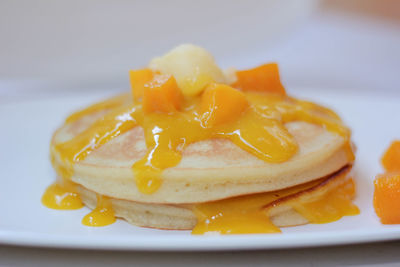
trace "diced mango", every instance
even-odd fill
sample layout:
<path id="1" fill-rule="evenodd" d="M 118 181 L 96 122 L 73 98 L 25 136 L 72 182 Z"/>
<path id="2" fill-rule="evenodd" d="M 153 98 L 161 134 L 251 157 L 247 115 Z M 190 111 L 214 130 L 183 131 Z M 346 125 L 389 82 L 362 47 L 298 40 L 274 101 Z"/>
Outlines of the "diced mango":
<path id="1" fill-rule="evenodd" d="M 381 161 L 384 168 L 389 172 L 395 171 L 399 171 L 400 173 L 400 140 L 396 140 L 391 143 L 391 144 L 389 148 L 388 148 L 383 156 Z"/>
<path id="2" fill-rule="evenodd" d="M 183 101 L 183 97 L 181 92 L 179 89 L 175 79 L 172 75 L 156 75 L 151 82 L 144 84 L 143 101 L 143 112 L 148 113 L 154 112 L 169 113 L 174 112 L 180 110 Z"/>
<path id="3" fill-rule="evenodd" d="M 221 69 L 216 64 L 211 54 L 204 49 L 200 47 L 188 44 L 184 44 L 177 47 L 161 57 L 155 58 L 150 62 L 149 67 L 154 71 L 158 71 L 162 74 L 172 74 L 176 79 L 178 84 L 184 95 L 189 96 L 194 96 L 200 94 L 209 83 L 216 82 L 225 83 L 225 77 Z"/>
<path id="4" fill-rule="evenodd" d="M 280 81 L 278 65 L 275 63 L 268 63 L 255 68 L 236 72 L 237 80 L 233 85 L 235 87 L 245 91 L 267 92 L 276 94 L 285 95 L 286 93 L 284 88 Z"/>
<path id="5" fill-rule="evenodd" d="M 236 120 L 240 115 L 249 105 L 245 95 L 242 92 L 227 85 L 221 84 L 212 83 L 207 87 L 203 93 L 201 100 L 200 107 L 200 113 L 202 125 L 205 127 L 210 127 L 222 124 L 231 121 Z"/>
<path id="6" fill-rule="evenodd" d="M 130 70 L 129 73 L 131 86 L 132 94 L 134 98 L 136 101 L 142 98 L 143 97 L 144 85 L 152 80 L 154 75 L 153 74 L 152 70 L 148 69 L 142 69 L 140 70 Z"/>
<path id="7" fill-rule="evenodd" d="M 374 196 L 374 206 L 376 214 L 380 217 L 382 224 L 400 224 L 400 172 L 395 173 L 387 173 L 379 176 L 375 179 L 374 183 L 375 187 Z"/>

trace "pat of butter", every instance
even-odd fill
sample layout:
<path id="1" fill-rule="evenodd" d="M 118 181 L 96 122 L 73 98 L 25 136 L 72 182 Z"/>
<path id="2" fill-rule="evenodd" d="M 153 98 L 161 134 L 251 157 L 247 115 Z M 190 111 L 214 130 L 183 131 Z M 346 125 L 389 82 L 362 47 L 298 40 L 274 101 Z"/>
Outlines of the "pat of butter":
<path id="1" fill-rule="evenodd" d="M 213 57 L 209 52 L 202 48 L 191 44 L 183 44 L 173 49 L 162 57 L 153 58 L 148 67 L 154 71 L 157 71 L 163 74 L 169 74 L 174 76 L 183 94 L 187 96 L 194 96 L 199 94 L 205 87 L 205 86 L 211 82 L 226 83 L 226 79 L 221 69 L 217 66 Z"/>

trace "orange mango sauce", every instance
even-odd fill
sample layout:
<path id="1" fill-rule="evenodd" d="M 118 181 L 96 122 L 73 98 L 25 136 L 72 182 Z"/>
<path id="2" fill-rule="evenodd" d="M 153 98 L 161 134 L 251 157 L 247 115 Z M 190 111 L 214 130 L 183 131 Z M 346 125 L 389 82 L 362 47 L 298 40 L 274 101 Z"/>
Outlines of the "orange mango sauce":
<path id="1" fill-rule="evenodd" d="M 63 183 L 55 183 L 49 186 L 46 190 L 42 197 L 42 202 L 46 207 L 54 209 L 65 210 L 71 210 L 83 208 L 83 204 L 79 195 L 76 191 L 73 184 L 70 182 L 69 184 Z"/>
<path id="2" fill-rule="evenodd" d="M 319 125 L 345 138 L 350 161 L 354 159 L 350 141 L 350 131 L 342 123 L 340 119 L 333 111 L 318 105 L 288 97 L 282 88 L 269 90 L 270 86 L 281 85 L 276 71 L 266 80 L 260 80 L 261 85 L 254 91 L 245 87 L 258 82 L 260 69 L 256 71 L 254 77 L 240 83 L 247 73 L 241 73 L 237 82 L 241 91 L 228 85 L 212 83 L 207 86 L 199 96 L 189 97 L 181 94 L 173 76 L 150 72 L 146 69 L 139 71 L 131 71 L 132 95 L 128 101 L 126 95 L 116 97 L 94 105 L 73 114 L 67 119 L 66 123 L 74 122 L 85 116 L 106 110 L 107 114 L 97 120 L 88 128 L 67 142 L 56 144 L 55 153 L 60 157 L 64 167 L 53 164 L 59 176 L 68 181 L 74 172 L 74 164 L 85 159 L 91 152 L 104 144 L 135 127 L 139 126 L 143 128 L 147 147 L 146 155 L 132 165 L 132 178 L 135 179 L 138 190 L 144 194 L 152 194 L 162 186 L 162 171 L 176 165 L 180 162 L 184 148 L 193 142 L 214 138 L 223 138 L 228 139 L 238 146 L 266 162 L 275 163 L 285 162 L 297 153 L 298 149 L 297 143 L 285 127 L 285 123 L 295 121 L 305 121 Z M 192 233 L 201 233 L 211 229 L 222 233 L 275 232 L 280 231 L 269 220 L 267 214 L 259 208 L 275 199 L 275 192 L 241 198 L 237 201 L 227 200 L 218 201 L 214 204 L 201 204 L 194 209 L 199 218 L 199 223 Z M 47 207 L 63 209 L 70 207 L 78 207 L 78 196 L 73 187 L 63 187 L 63 183 L 49 186 L 42 200 Z M 115 219 L 110 202 L 100 195 L 97 208 L 84 218 L 83 224 L 97 226 L 111 224 Z M 224 209 L 226 215 L 205 227 L 203 217 L 213 213 L 219 209 Z M 62 204 L 54 205 L 55 200 L 55 196 L 65 194 Z M 315 214 L 310 210 L 317 210 L 317 203 L 309 206 L 304 214 Z M 298 190 L 303 187 L 297 187 L 279 193 L 284 195 L 292 190 Z M 246 210 L 246 215 L 241 214 L 240 210 Z M 252 75 L 251 70 L 247 75 Z M 347 206 L 343 204 L 345 211 Z"/>
<path id="3" fill-rule="evenodd" d="M 197 224 L 193 230 L 193 234 L 215 233 L 224 234 L 242 234 L 265 233 L 279 233 L 282 231 L 271 222 L 267 205 L 272 203 L 277 200 L 309 189 L 318 185 L 322 182 L 322 179 L 285 189 L 272 192 L 262 193 L 236 197 L 203 204 L 199 204 L 194 207 L 194 211 L 198 219 Z M 332 188 L 322 195 L 311 200 L 307 200 L 297 199 L 289 203 L 292 208 L 303 216 L 311 223 L 321 224 L 336 221 L 344 216 L 359 215 L 359 210 L 351 201 L 355 194 L 355 186 L 353 180 L 350 178 L 344 182 Z"/>
<path id="4" fill-rule="evenodd" d="M 319 224 L 327 223 L 339 220 L 341 218 L 344 216 L 350 216 L 359 214 L 359 210 L 357 206 L 353 204 L 351 200 L 355 195 L 355 184 L 353 180 L 349 179 L 344 183 L 323 195 L 323 196 L 315 200 L 309 201 L 300 201 L 296 203 L 292 203 L 292 207 L 299 213 L 305 217 L 310 223 Z"/>
<path id="5" fill-rule="evenodd" d="M 97 195 L 97 205 L 95 209 L 94 209 L 82 219 L 82 224 L 86 226 L 92 226 L 97 227 L 109 225 L 115 222 L 116 220 L 114 212 L 111 201 L 105 196 L 99 195 Z"/>
<path id="6" fill-rule="evenodd" d="M 78 193 L 76 189 L 76 185 L 69 179 L 73 173 L 71 171 L 58 164 L 55 160 L 53 155 L 51 155 L 51 162 L 57 174 L 58 180 L 54 183 L 47 187 L 46 191 L 43 195 L 41 200 L 44 205 L 49 208 L 61 210 L 70 210 L 79 209 L 84 206 Z"/>

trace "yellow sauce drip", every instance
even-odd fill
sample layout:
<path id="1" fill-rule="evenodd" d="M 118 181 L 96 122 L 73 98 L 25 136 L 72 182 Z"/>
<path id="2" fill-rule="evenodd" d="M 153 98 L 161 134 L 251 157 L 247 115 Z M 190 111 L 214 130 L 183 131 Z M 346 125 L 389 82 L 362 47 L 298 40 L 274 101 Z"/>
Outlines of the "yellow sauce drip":
<path id="1" fill-rule="evenodd" d="M 319 180 L 282 190 L 272 192 L 248 195 L 242 196 L 211 202 L 195 205 L 193 210 L 197 218 L 197 223 L 191 234 L 203 234 L 208 232 L 212 232 L 222 234 L 239 234 L 262 233 L 277 233 L 281 232 L 279 228 L 272 224 L 267 213 L 262 207 L 278 199 L 312 187 L 321 182 Z"/>
<path id="2" fill-rule="evenodd" d="M 353 204 L 351 200 L 355 194 L 355 188 L 354 181 L 351 179 L 335 189 L 325 194 L 318 199 L 311 201 L 296 203 L 291 204 L 295 210 L 301 214 L 311 223 L 320 224 L 332 222 L 338 220 L 344 216 L 350 216 L 359 214 L 359 210 L 357 206 Z"/>
<path id="3" fill-rule="evenodd" d="M 71 210 L 83 208 L 83 204 L 79 195 L 76 191 L 72 183 L 68 183 L 67 181 L 62 184 L 58 183 L 54 183 L 48 187 L 43 195 L 41 200 L 44 205 L 49 208 L 63 210 Z"/>
<path id="4" fill-rule="evenodd" d="M 278 191 L 237 197 L 208 203 L 199 204 L 194 207 L 194 212 L 197 218 L 197 223 L 191 234 L 219 233 L 217 234 L 242 234 L 265 233 L 278 233 L 282 231 L 271 222 L 266 206 L 276 200 L 311 188 L 319 184 L 322 181 L 318 180 L 309 183 Z M 326 223 L 338 220 L 344 216 L 355 215 L 359 213 L 358 208 L 350 201 L 354 196 L 354 182 L 350 179 L 344 183 L 331 189 L 326 193 L 310 202 L 298 201 L 290 204 L 296 211 L 302 215 L 312 223 Z"/>
<path id="5" fill-rule="evenodd" d="M 115 222 L 116 220 L 113 208 L 110 199 L 106 197 L 101 195 L 97 195 L 97 205 L 95 209 L 93 210 L 82 219 L 82 224 L 88 226 L 100 227 L 109 225 Z"/>
<path id="6" fill-rule="evenodd" d="M 228 139 L 241 148 L 267 162 L 276 163 L 285 162 L 297 153 L 299 146 L 283 124 L 295 121 L 303 121 L 319 125 L 345 138 L 345 147 L 350 161 L 355 160 L 350 141 L 350 131 L 333 111 L 313 103 L 285 96 L 263 93 L 245 92 L 250 107 L 237 120 L 209 128 L 202 125 L 199 109 L 200 98 L 186 98 L 181 111 L 169 114 L 159 113 L 144 114 L 140 102 L 134 103 L 128 94 L 112 98 L 75 113 L 66 119 L 66 123 L 73 123 L 89 115 L 101 112 L 105 112 L 103 117 L 93 122 L 91 126 L 71 139 L 63 143 L 56 144 L 52 157 L 58 156 L 63 165 L 52 158 L 53 165 L 58 175 L 66 182 L 74 175 L 74 163 L 84 160 L 91 152 L 118 136 L 137 126 L 141 126 L 144 130 L 147 153 L 143 158 L 133 164 L 132 169 L 138 190 L 145 194 L 155 193 L 162 184 L 163 170 L 178 165 L 181 159 L 181 154 L 187 145 L 198 141 L 215 138 L 223 138 Z M 252 195 L 198 205 L 194 210 L 200 221 L 192 232 L 196 234 L 211 232 L 218 232 L 223 234 L 238 233 L 280 233 L 280 229 L 273 225 L 263 207 L 279 198 L 314 185 L 315 182 L 293 188 L 270 193 Z M 306 203 L 304 207 L 293 207 L 312 222 L 319 223 L 335 220 L 344 215 L 355 214 L 356 207 L 349 208 L 343 199 L 335 193 L 313 203 Z M 82 202 L 73 187 L 64 183 L 51 185 L 43 196 L 42 201 L 45 206 L 57 209 L 73 209 L 82 207 Z M 97 208 L 83 218 L 82 223 L 88 226 L 104 226 L 114 222 L 115 218 L 111 203 L 105 196 L 98 196 Z M 344 208 L 333 215 L 323 209 L 325 202 L 334 207 L 340 206 Z M 342 195 L 348 191 L 339 190 Z"/>
<path id="7" fill-rule="evenodd" d="M 56 145 L 56 151 L 58 151 L 61 156 L 63 161 L 70 164 L 72 169 L 72 164 L 84 159 L 90 152 L 111 140 L 136 126 L 136 121 L 133 115 L 134 115 L 138 108 L 134 106 L 122 106 L 113 110 L 102 118 L 98 120 L 90 127 L 69 141 Z"/>
<path id="8" fill-rule="evenodd" d="M 212 128 L 205 128 L 202 126 L 197 113 L 197 105 L 195 104 L 187 107 L 184 112 L 169 114 L 148 114 L 143 118 L 142 123 L 145 133 L 146 144 L 149 149 L 147 155 L 133 165 L 137 184 L 140 191 L 144 193 L 152 193 L 160 187 L 162 170 L 175 166 L 181 161 L 181 153 L 187 145 L 197 141 L 215 138 L 226 138 L 231 140 L 237 145 L 263 159 L 270 162 L 281 162 L 286 160 L 292 156 L 297 150 L 297 145 L 286 129 L 278 123 L 262 117 L 260 114 L 252 110 L 247 111 L 237 122 L 230 123 Z"/>
<path id="9" fill-rule="evenodd" d="M 251 105 L 238 120 L 210 128 L 203 127 L 198 113 L 199 99 L 186 99 L 184 106 L 182 111 L 170 114 L 154 113 L 144 115 L 140 104 L 128 104 L 116 107 L 103 117 L 95 122 L 87 129 L 69 141 L 56 145 L 56 150 L 66 165 L 70 166 L 66 172 L 73 173 L 73 164 L 85 158 L 90 152 L 116 137 L 138 125 L 143 127 L 148 151 L 145 157 L 138 161 L 132 166 L 137 186 L 142 193 L 150 194 L 156 191 L 162 184 L 162 171 L 167 168 L 175 166 L 180 162 L 183 149 L 191 143 L 212 138 L 224 138 L 229 139 L 243 149 L 265 161 L 275 163 L 287 161 L 297 152 L 298 147 L 296 142 L 285 127 L 284 123 L 294 121 L 304 121 L 320 125 L 331 131 L 343 136 L 349 140 L 350 132 L 342 123 L 337 115 L 331 110 L 312 103 L 278 95 L 254 93 L 245 93 Z M 111 99 L 111 104 L 106 101 L 70 116 L 76 121 L 80 117 L 114 105 L 115 99 Z M 348 154 L 352 154 L 350 145 Z"/>

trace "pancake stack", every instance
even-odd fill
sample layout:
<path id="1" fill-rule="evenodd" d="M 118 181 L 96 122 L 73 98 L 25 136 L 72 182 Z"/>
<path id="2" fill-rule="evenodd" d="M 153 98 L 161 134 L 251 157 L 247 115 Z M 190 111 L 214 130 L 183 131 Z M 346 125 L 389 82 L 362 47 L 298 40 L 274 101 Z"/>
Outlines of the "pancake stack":
<path id="1" fill-rule="evenodd" d="M 42 202 L 47 206 L 55 208 L 79 208 L 82 203 L 94 210 L 83 221 L 85 225 L 99 226 L 111 223 L 118 217 L 138 226 L 165 229 L 178 229 L 193 230 L 193 234 L 214 233 L 228 234 L 237 233 L 271 233 L 280 231 L 279 227 L 299 225 L 309 223 L 324 223 L 337 220 L 344 216 L 358 214 L 358 209 L 351 201 L 355 194 L 355 185 L 349 174 L 354 160 L 349 130 L 334 112 L 324 107 L 287 96 L 278 82 L 262 78 L 271 74 L 270 68 L 275 64 L 255 70 L 265 73 L 255 86 L 256 90 L 248 90 L 246 81 L 241 78 L 256 73 L 237 72 L 235 80 L 219 72 L 214 76 L 212 71 L 217 67 L 209 68 L 210 60 L 201 61 L 204 52 L 196 53 L 200 48 L 187 45 L 175 49 L 164 57 L 153 60 L 146 72 L 131 72 L 132 93 L 112 98 L 71 115 L 53 136 L 50 148 L 52 163 L 59 177 L 58 181 L 46 191 Z M 185 74 L 189 73 L 192 65 L 197 66 L 197 78 L 191 84 L 173 64 L 185 65 Z M 163 94 L 167 84 L 170 88 L 179 88 L 179 92 Z M 140 86 L 137 77 L 143 78 L 150 71 L 150 76 Z M 163 101 L 175 104 L 165 106 Z"/>

